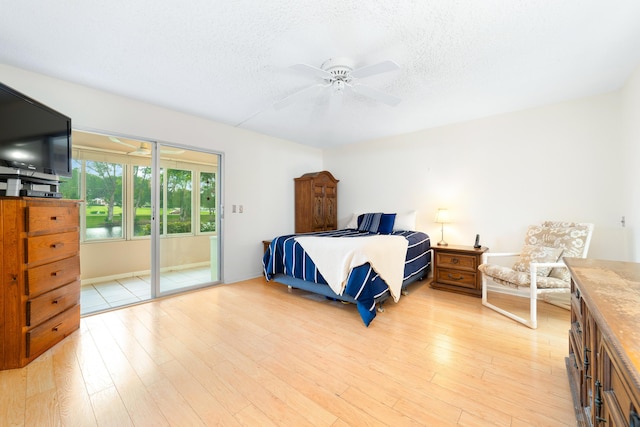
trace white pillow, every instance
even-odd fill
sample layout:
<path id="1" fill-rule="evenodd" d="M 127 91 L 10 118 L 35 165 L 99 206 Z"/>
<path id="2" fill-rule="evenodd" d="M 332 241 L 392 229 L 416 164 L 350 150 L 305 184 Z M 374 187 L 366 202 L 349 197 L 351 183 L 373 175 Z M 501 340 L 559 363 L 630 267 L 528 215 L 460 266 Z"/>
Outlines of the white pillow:
<path id="1" fill-rule="evenodd" d="M 358 225 L 357 222 L 359 214 L 355 214 L 355 212 L 352 217 L 349 221 L 345 226 L 344 228 L 347 229 L 358 229 Z"/>
<path id="2" fill-rule="evenodd" d="M 393 228 L 393 231 L 408 230 L 415 230 L 416 218 L 416 211 L 412 211 L 404 214 L 397 213 L 396 216 Z"/>

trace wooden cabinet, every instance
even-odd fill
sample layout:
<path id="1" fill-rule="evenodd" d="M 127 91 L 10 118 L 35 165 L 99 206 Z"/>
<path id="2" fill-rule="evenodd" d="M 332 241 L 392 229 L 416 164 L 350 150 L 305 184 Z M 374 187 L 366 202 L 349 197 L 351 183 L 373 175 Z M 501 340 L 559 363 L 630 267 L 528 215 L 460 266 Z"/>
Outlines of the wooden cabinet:
<path id="1" fill-rule="evenodd" d="M 332 230 L 337 229 L 337 185 L 339 181 L 333 177 L 331 173 L 327 171 L 308 173 L 294 179 L 295 183 L 295 233 L 302 233 Z"/>
<path id="2" fill-rule="evenodd" d="M 0 197 L 0 369 L 10 369 L 23 367 L 79 327 L 80 317 L 79 210 L 78 203 L 74 201 L 28 198 Z"/>
<path id="3" fill-rule="evenodd" d="M 565 258 L 571 274 L 571 326 L 569 332 L 569 352 L 567 366 L 578 426 L 640 426 L 640 316 L 640 264 L 623 262 Z"/>
<path id="4" fill-rule="evenodd" d="M 433 247 L 434 255 L 434 276 L 431 285 L 432 288 L 444 290 L 476 296 L 481 296 L 482 290 L 481 277 L 477 269 L 481 262 L 482 254 L 488 250 L 486 247 L 476 248 L 469 246 L 462 246 L 451 245 L 447 246 L 437 246 Z"/>

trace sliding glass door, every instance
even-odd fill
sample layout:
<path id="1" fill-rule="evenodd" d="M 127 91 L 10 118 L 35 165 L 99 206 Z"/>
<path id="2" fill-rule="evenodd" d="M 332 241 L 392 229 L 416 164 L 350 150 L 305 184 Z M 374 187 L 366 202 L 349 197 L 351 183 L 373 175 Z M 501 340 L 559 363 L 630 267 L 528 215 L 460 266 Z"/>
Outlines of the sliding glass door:
<path id="1" fill-rule="evenodd" d="M 64 197 L 81 200 L 81 261 L 82 287 L 81 308 L 83 315 L 142 301 L 159 296 L 210 285 L 220 281 L 220 220 L 218 216 L 220 163 L 219 154 L 111 135 L 73 131 L 73 177 L 60 186 Z"/>
<path id="2" fill-rule="evenodd" d="M 159 269 L 159 296 L 197 287 L 203 283 L 216 282 L 220 280 L 219 268 L 218 211 L 218 199 L 219 155 L 161 144 L 159 148 L 158 227 L 159 237 L 158 259 Z"/>

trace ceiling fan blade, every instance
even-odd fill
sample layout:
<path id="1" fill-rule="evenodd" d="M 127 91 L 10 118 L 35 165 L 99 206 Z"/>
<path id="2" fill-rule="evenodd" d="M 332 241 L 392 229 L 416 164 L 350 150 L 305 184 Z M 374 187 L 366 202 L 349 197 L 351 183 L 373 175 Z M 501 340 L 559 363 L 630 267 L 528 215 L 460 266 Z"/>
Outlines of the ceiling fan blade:
<path id="1" fill-rule="evenodd" d="M 160 154 L 174 155 L 184 154 L 185 150 L 179 149 L 167 149 L 161 148 L 160 152 L 162 153 Z"/>
<path id="2" fill-rule="evenodd" d="M 108 139 L 113 142 L 116 143 L 133 148 L 137 148 L 137 146 L 120 140 L 121 139 L 111 136 L 109 136 Z"/>
<path id="3" fill-rule="evenodd" d="M 368 86 L 362 85 L 352 85 L 351 88 L 354 92 L 371 98 L 391 106 L 397 106 L 401 101 L 401 99 L 387 93 L 378 90 Z"/>
<path id="4" fill-rule="evenodd" d="M 296 64 L 289 67 L 294 70 L 295 70 L 301 74 L 311 77 L 315 78 L 326 79 L 330 79 L 333 77 L 331 73 L 316 67 L 305 64 Z"/>
<path id="5" fill-rule="evenodd" d="M 288 96 L 274 103 L 273 106 L 274 109 L 279 110 L 288 106 L 293 103 L 297 100 L 302 98 L 312 91 L 320 87 L 324 87 L 327 85 L 317 84 L 309 86 L 291 94 Z"/>
<path id="6" fill-rule="evenodd" d="M 379 63 L 366 66 L 356 69 L 351 72 L 351 76 L 355 78 L 362 78 L 377 74 L 396 70 L 400 69 L 400 66 L 392 60 L 387 60 Z"/>

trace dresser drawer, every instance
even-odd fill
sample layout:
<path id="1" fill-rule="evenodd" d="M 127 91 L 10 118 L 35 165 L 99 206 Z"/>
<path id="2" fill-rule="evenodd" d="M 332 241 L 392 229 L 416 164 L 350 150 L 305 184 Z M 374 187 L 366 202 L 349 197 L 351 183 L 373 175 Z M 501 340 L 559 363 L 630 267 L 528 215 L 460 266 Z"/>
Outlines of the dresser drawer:
<path id="1" fill-rule="evenodd" d="M 77 206 L 52 207 L 48 206 L 27 206 L 27 224 L 26 231 L 29 233 L 57 233 L 61 231 L 77 229 L 78 225 L 79 211 Z"/>
<path id="2" fill-rule="evenodd" d="M 75 305 L 80 303 L 80 284 L 78 280 L 69 284 L 41 295 L 26 302 L 26 324 L 28 327 L 37 325 L 48 319 L 53 317 Z"/>
<path id="3" fill-rule="evenodd" d="M 73 307 L 27 332 L 26 337 L 26 357 L 31 358 L 37 356 L 79 328 L 80 318 L 80 304 Z"/>
<path id="4" fill-rule="evenodd" d="M 614 353 L 606 341 L 604 343 L 604 350 L 600 356 L 603 362 L 602 371 L 599 376 L 602 384 L 602 396 L 604 400 L 603 411 L 602 415 L 608 422 L 608 426 L 627 426 L 628 424 L 632 410 L 637 413 L 640 408 L 640 402 L 636 401 L 635 397 L 627 377 L 621 373 L 621 363 L 611 357 Z"/>
<path id="5" fill-rule="evenodd" d="M 80 268 L 79 255 L 36 267 L 27 270 L 26 295 L 32 297 L 38 296 L 44 292 L 54 289 L 78 279 L 80 275 Z"/>
<path id="6" fill-rule="evenodd" d="M 476 273 L 472 272 L 457 270 L 441 268 L 441 264 L 436 270 L 436 274 L 435 281 L 441 283 L 454 285 L 462 287 L 476 289 Z"/>
<path id="7" fill-rule="evenodd" d="M 476 256 L 456 254 L 455 253 L 439 252 L 438 251 L 436 259 L 436 265 L 441 268 L 449 268 L 466 270 L 475 272 L 477 268 Z"/>
<path id="8" fill-rule="evenodd" d="M 79 250 L 79 234 L 77 231 L 49 235 L 45 235 L 27 238 L 27 264 L 40 264 L 66 258 L 75 255 Z"/>

